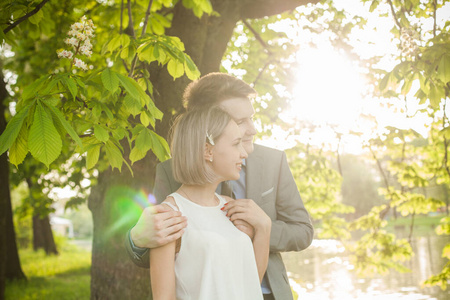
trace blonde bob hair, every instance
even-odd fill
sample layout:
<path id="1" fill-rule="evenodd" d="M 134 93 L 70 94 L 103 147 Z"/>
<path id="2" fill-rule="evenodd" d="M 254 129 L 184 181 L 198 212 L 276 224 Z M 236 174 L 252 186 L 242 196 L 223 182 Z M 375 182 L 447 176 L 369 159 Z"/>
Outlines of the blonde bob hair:
<path id="1" fill-rule="evenodd" d="M 171 145 L 172 159 L 172 168 L 174 179 L 182 184 L 193 185 L 199 185 L 213 182 L 216 176 L 210 165 L 210 162 L 204 158 L 206 143 L 214 146 L 215 142 L 220 138 L 225 128 L 232 119 L 230 115 L 217 106 L 207 108 L 200 108 L 189 111 L 177 117 L 172 128 L 172 141 Z"/>

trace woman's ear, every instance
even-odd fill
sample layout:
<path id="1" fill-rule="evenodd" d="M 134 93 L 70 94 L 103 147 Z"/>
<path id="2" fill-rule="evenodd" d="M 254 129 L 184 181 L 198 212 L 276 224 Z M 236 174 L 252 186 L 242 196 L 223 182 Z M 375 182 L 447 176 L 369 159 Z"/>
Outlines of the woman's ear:
<path id="1" fill-rule="evenodd" d="M 207 143 L 205 143 L 204 152 L 204 159 L 210 162 L 213 162 L 213 147 L 211 144 Z"/>

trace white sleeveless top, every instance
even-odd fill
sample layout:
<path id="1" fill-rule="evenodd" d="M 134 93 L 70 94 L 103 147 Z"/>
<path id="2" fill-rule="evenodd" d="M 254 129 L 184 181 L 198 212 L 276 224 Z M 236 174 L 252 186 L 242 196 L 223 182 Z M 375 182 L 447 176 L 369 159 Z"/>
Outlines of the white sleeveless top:
<path id="1" fill-rule="evenodd" d="M 207 207 L 196 204 L 177 193 L 173 193 L 169 196 L 173 197 L 182 214 L 188 218 L 188 224 L 182 237 L 180 250 L 175 259 L 176 292 L 177 300 L 263 300 L 252 242 L 248 236 L 236 228 L 221 209 L 226 202 L 221 196 L 216 194 L 220 202 L 216 207 Z"/>

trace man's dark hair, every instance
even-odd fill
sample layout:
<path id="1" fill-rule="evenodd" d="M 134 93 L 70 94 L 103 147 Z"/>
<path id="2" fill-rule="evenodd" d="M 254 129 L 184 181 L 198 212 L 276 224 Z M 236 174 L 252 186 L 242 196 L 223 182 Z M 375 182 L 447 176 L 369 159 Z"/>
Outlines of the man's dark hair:
<path id="1" fill-rule="evenodd" d="M 191 83 L 187 86 L 184 92 L 183 99 L 184 106 L 189 110 L 196 108 L 202 108 L 219 104 L 221 101 L 232 98 L 247 98 L 255 96 L 257 93 L 252 87 L 243 81 L 233 76 L 223 73 L 215 72 L 217 73 L 210 73 Z"/>

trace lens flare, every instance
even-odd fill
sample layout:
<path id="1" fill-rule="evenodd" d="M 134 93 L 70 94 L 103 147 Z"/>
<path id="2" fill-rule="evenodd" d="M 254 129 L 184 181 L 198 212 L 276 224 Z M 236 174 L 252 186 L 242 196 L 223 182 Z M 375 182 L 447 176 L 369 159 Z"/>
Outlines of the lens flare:
<path id="1" fill-rule="evenodd" d="M 109 227 L 104 232 L 103 238 L 110 238 L 115 235 L 119 235 L 123 236 L 126 231 L 136 224 L 144 208 L 155 205 L 156 201 L 155 196 L 145 190 L 146 189 L 137 190 L 124 186 L 114 186 L 108 190 L 105 196 L 104 213 L 108 213 Z"/>

